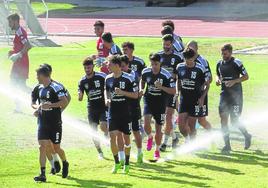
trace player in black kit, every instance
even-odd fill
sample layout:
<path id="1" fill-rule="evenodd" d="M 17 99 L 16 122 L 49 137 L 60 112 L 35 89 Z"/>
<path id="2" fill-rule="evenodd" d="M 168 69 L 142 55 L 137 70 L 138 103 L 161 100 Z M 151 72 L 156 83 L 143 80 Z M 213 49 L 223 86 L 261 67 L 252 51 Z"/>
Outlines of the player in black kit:
<path id="1" fill-rule="evenodd" d="M 65 95 L 64 90 L 62 86 L 56 82 L 51 80 L 50 76 L 50 72 L 48 68 L 44 66 L 42 66 L 37 69 L 37 78 L 40 85 L 37 86 L 38 95 L 35 95 L 36 87 L 32 93 L 32 106 L 35 110 L 39 108 L 38 121 L 38 140 L 40 147 L 39 146 L 40 151 L 40 155 L 39 159 L 41 170 L 41 174 L 33 179 L 38 182 L 45 182 L 46 180 L 45 170 L 46 162 L 46 149 L 50 147 L 50 140 L 54 144 L 54 148 L 56 149 L 58 154 L 62 156 L 60 157 L 65 159 L 63 162 L 63 166 L 62 177 L 65 178 L 68 176 L 69 164 L 66 160 L 65 151 L 61 149 L 60 144 L 61 142 L 62 132 L 61 107 L 67 106 L 68 101 Z"/>
<path id="2" fill-rule="evenodd" d="M 139 164 L 143 162 L 142 143 L 142 139 L 140 131 L 141 123 L 140 125 L 141 119 L 141 113 L 140 98 L 136 99 L 131 99 L 130 104 L 131 114 L 132 130 L 134 135 L 138 153 L 137 154 L 137 163 L 139 163 Z M 128 56 L 124 55 L 122 55 L 121 57 L 120 55 L 121 63 L 121 70 L 130 74 L 133 76 L 135 81 L 138 86 L 139 83 L 139 78 L 138 74 L 134 71 L 130 69 L 129 65 L 129 61 Z"/>
<path id="3" fill-rule="evenodd" d="M 189 43 L 188 41 L 187 47 L 192 49 L 195 51 L 196 55 L 196 62 L 201 64 L 205 67 L 206 71 L 206 75 L 208 78 L 210 84 L 212 81 L 212 75 L 210 67 L 208 62 L 203 56 L 198 53 L 198 43 L 195 41 L 190 41 Z M 205 99 L 203 107 L 201 107 L 200 112 L 198 119 L 198 122 L 201 126 L 207 130 L 209 130 L 211 129 L 211 125 L 209 121 L 206 118 L 207 115 L 208 117 L 208 96 L 206 96 Z"/>
<path id="4" fill-rule="evenodd" d="M 195 61 L 195 53 L 192 49 L 188 48 L 182 53 L 185 59 L 185 63 L 182 63 L 177 66 L 177 73 L 178 77 L 177 86 L 178 95 L 180 96 L 179 113 L 179 126 L 181 134 L 185 137 L 187 142 L 191 138 L 195 138 L 196 132 L 195 127 L 197 118 L 198 118 L 200 110 L 204 103 L 205 97 L 209 88 L 209 82 L 207 77 L 205 73 L 205 67 Z"/>
<path id="5" fill-rule="evenodd" d="M 174 80 L 175 83 L 176 81 L 176 68 L 178 64 L 183 62 L 183 58 L 181 54 L 182 53 L 177 52 L 174 50 L 172 45 L 174 40 L 173 36 L 169 34 L 162 36 L 163 46 L 163 51 L 158 52 L 159 56 L 160 54 L 161 60 L 160 58 L 161 67 L 167 70 L 172 76 Z M 165 128 L 164 141 L 161 146 L 159 150 L 164 151 L 166 150 L 168 140 L 171 134 L 171 132 L 174 133 L 176 127 L 173 128 L 173 117 L 177 104 L 177 95 L 169 95 L 166 110 L 166 124 Z M 172 148 L 176 148 L 176 146 L 179 140 L 176 134 L 172 134 L 175 135 L 172 142 Z"/>
<path id="6" fill-rule="evenodd" d="M 245 138 L 245 149 L 249 148 L 251 144 L 251 135 L 247 131 L 245 127 L 239 122 L 239 118 L 241 114 L 243 105 L 243 101 L 242 82 L 248 80 L 248 74 L 242 62 L 238 59 L 232 56 L 232 49 L 233 49 L 231 44 L 226 44 L 221 48 L 222 55 L 222 59 L 217 64 L 217 70 L 216 68 L 217 74 L 216 85 L 219 86 L 221 85 L 221 89 L 219 109 L 219 114 L 220 114 L 222 130 L 224 135 L 224 139 L 225 145 L 222 150 L 223 153 L 229 153 L 231 150 L 229 134 L 228 127 L 228 120 L 230 115 L 232 125 L 237 126 Z"/>
<path id="7" fill-rule="evenodd" d="M 160 63 L 161 57 L 159 54 L 150 54 L 149 58 L 151 63 L 151 68 L 145 68 L 142 72 L 142 78 L 140 82 L 140 88 L 142 92 L 146 84 L 146 89 L 144 95 L 144 127 L 146 132 L 148 136 L 147 145 L 147 150 L 150 151 L 153 145 L 153 137 L 151 125 L 151 118 L 153 117 L 155 120 L 155 131 L 156 149 L 154 155 L 154 159 L 157 160 L 160 158 L 160 146 L 162 138 L 162 134 L 161 127 L 164 123 L 165 119 L 165 115 L 168 96 L 168 94 L 173 96 L 176 92 L 174 80 L 172 76 L 166 69 L 162 68 Z"/>
<path id="8" fill-rule="evenodd" d="M 131 124 L 130 103 L 130 99 L 138 99 L 138 88 L 132 75 L 121 71 L 121 63 L 120 56 L 116 55 L 117 56 L 110 56 L 108 59 L 108 64 L 109 68 L 112 73 L 107 76 L 105 82 L 105 94 L 106 104 L 109 108 L 108 118 L 109 124 L 109 128 L 111 149 L 114 157 L 115 165 L 111 173 L 117 173 L 117 172 L 121 166 L 119 162 L 118 155 L 118 146 L 116 142 L 118 136 L 119 136 L 123 133 L 125 149 L 125 158 L 124 173 L 129 173 L 129 162 L 131 145 L 130 144 Z"/>
<path id="9" fill-rule="evenodd" d="M 94 71 L 94 68 L 93 59 L 89 57 L 83 61 L 83 65 L 84 69 L 86 75 L 82 77 L 83 78 L 79 81 L 78 90 L 78 100 L 82 102 L 84 94 L 86 93 L 87 97 L 88 120 L 93 129 L 97 130 L 98 129 L 98 125 L 100 125 L 100 128 L 104 133 L 106 136 L 108 132 L 107 127 L 107 121 L 105 101 L 104 94 L 104 89 L 106 74 L 101 72 L 98 72 Z M 99 141 L 93 139 L 93 141 L 97 150 L 99 154 L 99 159 L 103 159 L 103 154 Z"/>

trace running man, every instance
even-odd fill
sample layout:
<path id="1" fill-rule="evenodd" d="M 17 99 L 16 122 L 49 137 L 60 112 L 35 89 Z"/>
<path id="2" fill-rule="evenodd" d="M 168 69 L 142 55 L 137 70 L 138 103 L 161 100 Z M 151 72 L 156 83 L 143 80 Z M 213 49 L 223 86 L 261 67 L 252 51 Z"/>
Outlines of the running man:
<path id="1" fill-rule="evenodd" d="M 182 55 L 174 50 L 172 45 L 174 40 L 173 36 L 169 34 L 162 36 L 163 47 L 163 51 L 158 52 L 159 56 L 160 54 L 161 60 L 160 58 L 161 67 L 167 70 L 172 76 L 174 80 L 175 83 L 176 81 L 176 69 L 178 64 L 183 62 L 184 61 Z M 173 117 L 175 110 L 177 107 L 177 95 L 169 95 L 166 110 L 166 124 L 165 129 L 164 140 L 160 148 L 162 152 L 166 151 L 168 140 L 172 133 L 173 138 L 172 139 L 172 148 L 175 149 L 179 141 L 178 137 L 175 133 L 176 126 L 173 127 Z"/>
<path id="2" fill-rule="evenodd" d="M 205 67 L 206 71 L 206 76 L 209 80 L 209 84 L 211 84 L 212 80 L 212 76 L 210 67 L 208 62 L 203 56 L 198 53 L 198 43 L 195 41 L 190 41 L 187 45 L 187 47 L 193 49 L 196 55 L 196 62 L 203 65 Z M 203 107 L 201 107 L 199 116 L 198 118 L 198 122 L 204 129 L 209 130 L 211 129 L 211 125 L 206 118 L 208 115 L 208 96 L 205 97 L 205 98 Z"/>
<path id="3" fill-rule="evenodd" d="M 167 25 L 163 27 L 161 31 L 162 36 L 169 34 L 171 34 L 172 35 L 174 40 L 173 41 L 173 45 L 175 51 L 176 49 L 176 51 L 181 53 L 184 49 L 184 46 L 181 40 L 178 39 L 176 35 L 175 36 L 172 28 L 172 27 L 168 25 Z"/>
<path id="4" fill-rule="evenodd" d="M 45 167 L 46 169 L 46 150 L 51 147 L 51 141 L 55 150 L 60 156 L 63 160 L 63 164 L 62 177 L 65 178 L 68 176 L 69 168 L 69 164 L 66 159 L 65 151 L 60 146 L 62 136 L 62 132 L 61 107 L 67 106 L 68 101 L 64 93 L 64 90 L 62 86 L 56 82 L 53 82 L 50 77 L 50 73 L 48 67 L 42 66 L 37 69 L 37 78 L 39 83 L 38 92 L 38 96 L 34 93 L 32 93 L 32 106 L 35 110 L 39 109 L 38 120 L 38 138 L 40 154 L 39 160 L 40 164 L 41 171 L 40 175 L 35 177 L 34 180 L 37 182 L 46 182 Z"/>
<path id="5" fill-rule="evenodd" d="M 106 104 L 109 108 L 109 113 L 108 117 L 111 149 L 114 157 L 115 165 L 111 173 L 116 173 L 121 167 L 118 156 L 118 152 L 117 137 L 123 134 L 125 150 L 125 163 L 123 172 L 128 175 L 130 166 L 129 164 L 131 145 L 130 141 L 131 127 L 131 114 L 129 106 L 130 106 L 130 99 L 138 99 L 138 88 L 132 75 L 121 71 L 121 63 L 120 56 L 116 55 L 116 56 L 113 55 L 108 58 L 109 68 L 112 73 L 107 76 L 105 82 L 105 94 Z"/>
<path id="6" fill-rule="evenodd" d="M 78 89 L 78 99 L 79 101 L 83 101 L 84 94 L 86 93 L 87 97 L 88 120 L 90 125 L 93 129 L 97 131 L 99 125 L 104 134 L 107 135 L 107 120 L 106 113 L 107 109 L 105 105 L 104 90 L 104 86 L 105 82 L 106 74 L 101 72 L 95 72 L 94 69 L 94 63 L 92 58 L 88 57 L 83 61 L 83 65 L 85 73 L 85 74 L 79 82 Z M 99 141 L 93 139 L 94 144 L 97 150 L 99 155 L 99 159 L 103 159 L 104 158 L 102 150 Z"/>
<path id="7" fill-rule="evenodd" d="M 241 132 L 245 138 L 245 149 L 249 149 L 251 145 L 251 140 L 252 136 L 248 132 L 239 120 L 242 112 L 243 102 L 243 96 L 242 85 L 241 83 L 249 79 L 248 73 L 240 60 L 232 56 L 233 48 L 231 44 L 225 44 L 221 49 L 222 55 L 222 59 L 217 64 L 216 72 L 217 71 L 216 85 L 221 87 L 219 110 L 221 121 L 222 130 L 224 135 L 224 139 L 225 145 L 222 149 L 222 153 L 228 153 L 232 150 L 231 149 L 228 126 L 228 120 L 230 116 L 230 118 L 232 125 L 238 127 Z"/>
<path id="8" fill-rule="evenodd" d="M 167 101 L 169 95 L 175 95 L 176 92 L 174 80 L 172 76 L 168 71 L 161 67 L 161 62 L 160 64 L 161 56 L 156 53 L 152 53 L 149 57 L 151 64 L 151 68 L 145 68 L 142 72 L 142 78 L 140 84 L 141 93 L 144 93 L 144 128 L 148 136 L 147 145 L 147 150 L 150 151 L 153 145 L 153 137 L 151 125 L 151 118 L 153 117 L 155 121 L 155 138 L 156 146 L 154 154 L 154 159 L 157 160 L 160 158 L 160 147 L 162 139 L 162 132 L 161 128 L 165 121 Z M 144 91 L 145 85 L 147 90 Z"/>
<path id="9" fill-rule="evenodd" d="M 134 135 L 135 141 L 137 148 L 138 153 L 137 154 L 137 163 L 141 164 L 143 162 L 142 143 L 142 137 L 140 132 L 141 122 L 141 113 L 140 98 L 136 99 L 131 99 L 130 103 L 131 115 L 132 131 Z M 139 85 L 139 79 L 138 75 L 134 71 L 130 69 L 129 65 L 129 61 L 128 56 L 124 55 L 122 55 L 121 57 L 120 55 L 121 65 L 121 70 L 132 75 L 137 85 Z"/>
<path id="10" fill-rule="evenodd" d="M 203 107 L 204 101 L 208 91 L 209 87 L 209 82 L 206 76 L 206 71 L 204 66 L 200 64 L 195 61 L 196 54 L 193 49 L 188 48 L 182 53 L 185 59 L 185 63 L 182 63 L 177 66 L 177 74 L 178 78 L 177 83 L 177 88 L 178 96 L 180 96 L 179 113 L 179 127 L 181 134 L 186 138 L 186 142 L 195 137 L 196 133 L 196 129 L 195 127 L 198 116 L 199 116 L 200 108 Z"/>

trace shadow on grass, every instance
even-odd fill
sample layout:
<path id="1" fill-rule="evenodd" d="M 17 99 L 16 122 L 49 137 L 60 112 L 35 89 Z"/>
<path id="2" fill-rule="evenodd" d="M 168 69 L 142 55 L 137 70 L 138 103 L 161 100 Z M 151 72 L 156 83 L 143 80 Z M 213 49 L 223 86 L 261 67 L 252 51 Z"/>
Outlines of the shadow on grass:
<path id="1" fill-rule="evenodd" d="M 72 180 L 77 182 L 80 185 L 66 184 L 57 183 L 58 185 L 71 186 L 82 187 L 86 187 L 103 188 L 108 187 L 125 188 L 129 188 L 133 186 L 132 184 L 128 183 L 113 183 L 108 181 L 94 180 L 87 180 L 81 179 L 74 177 L 70 176 L 69 178 L 68 176 L 68 180 Z"/>
<path id="2" fill-rule="evenodd" d="M 145 178 L 149 180 L 155 180 L 163 182 L 171 182 L 179 184 L 188 185 L 190 185 L 196 187 L 211 187 L 206 184 L 201 182 L 189 181 L 179 179 L 182 178 L 186 178 L 200 180 L 212 180 L 211 178 L 193 175 L 186 173 L 179 172 L 170 170 L 168 170 L 177 166 L 171 164 L 165 163 L 165 165 L 163 166 L 156 165 L 154 164 L 145 163 L 141 166 L 133 165 L 132 169 L 139 172 L 137 173 L 132 171 L 129 176 L 138 178 L 143 179 Z M 143 174 L 138 173 L 142 171 Z M 159 174 L 156 176 L 152 174 L 154 174 Z"/>
<path id="3" fill-rule="evenodd" d="M 219 153 L 213 152 L 204 153 L 196 154 L 197 156 L 201 158 L 219 161 L 230 163 L 236 163 L 250 165 L 259 165 L 264 167 L 268 167 L 268 154 L 266 154 L 260 151 L 261 150 L 257 150 L 253 153 L 237 151 L 232 151 L 230 155 L 223 155 Z"/>

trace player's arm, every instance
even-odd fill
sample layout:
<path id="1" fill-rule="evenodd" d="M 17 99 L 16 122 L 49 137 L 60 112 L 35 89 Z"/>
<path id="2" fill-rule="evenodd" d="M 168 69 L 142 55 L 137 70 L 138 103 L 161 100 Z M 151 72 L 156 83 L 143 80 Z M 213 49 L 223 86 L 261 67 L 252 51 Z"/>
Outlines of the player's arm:
<path id="1" fill-rule="evenodd" d="M 179 98 L 181 91 L 181 80 L 179 79 L 177 79 L 176 86 L 176 94 Z"/>
<path id="2" fill-rule="evenodd" d="M 175 95 L 176 94 L 176 90 L 174 80 L 175 79 L 171 78 L 166 82 L 168 82 L 166 85 L 162 85 L 159 81 L 157 81 L 154 83 L 157 88 L 164 91 L 165 92 L 171 95 Z"/>
<path id="3" fill-rule="evenodd" d="M 216 80 L 216 85 L 219 86 L 222 84 L 221 79 L 219 68 L 219 62 L 216 67 L 216 78 L 215 82 Z"/>
<path id="4" fill-rule="evenodd" d="M 144 95 L 144 91 L 146 82 L 144 81 L 145 79 L 144 75 L 142 75 L 139 83 L 139 89 L 140 89 L 139 93 L 139 97 L 142 97 Z"/>
<path id="5" fill-rule="evenodd" d="M 82 85 L 81 80 L 78 85 L 78 101 L 83 101 L 84 91 L 84 87 Z"/>
<path id="6" fill-rule="evenodd" d="M 225 84 L 227 87 L 231 87 L 236 84 L 241 83 L 248 80 L 249 78 L 249 76 L 245 68 L 242 63 L 242 61 L 240 65 L 241 66 L 237 66 L 238 72 L 239 72 L 241 76 L 238 78 L 233 80 L 227 81 L 226 80 Z"/>
<path id="7" fill-rule="evenodd" d="M 139 90 L 137 85 L 134 80 L 131 83 L 130 81 L 130 85 L 129 90 L 125 91 L 127 90 L 123 90 L 119 88 L 115 88 L 115 93 L 121 95 L 122 95 L 129 98 L 136 99 L 139 97 Z"/>
<path id="8" fill-rule="evenodd" d="M 23 48 L 20 52 L 23 54 L 24 54 L 29 51 L 32 47 L 32 46 L 28 40 L 24 43 Z"/>
<path id="9" fill-rule="evenodd" d="M 64 96 L 60 96 L 59 99 L 59 101 L 55 103 L 47 103 L 41 104 L 42 109 L 58 108 L 63 108 L 63 107 L 68 105 L 68 101 L 65 95 Z"/>

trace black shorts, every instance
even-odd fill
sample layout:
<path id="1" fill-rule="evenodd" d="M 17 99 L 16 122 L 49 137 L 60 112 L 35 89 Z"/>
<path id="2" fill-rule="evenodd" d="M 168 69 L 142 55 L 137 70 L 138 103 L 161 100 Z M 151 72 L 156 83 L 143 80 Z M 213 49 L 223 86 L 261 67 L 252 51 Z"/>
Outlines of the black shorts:
<path id="1" fill-rule="evenodd" d="M 99 124 L 101 122 L 107 122 L 107 111 L 103 110 L 95 110 L 88 108 L 88 118 L 89 124 L 96 128 Z"/>
<path id="2" fill-rule="evenodd" d="M 220 114 L 225 113 L 228 115 L 230 115 L 231 119 L 235 118 L 239 118 L 242 112 L 243 104 L 243 95 L 227 95 L 221 94 L 220 98 L 219 111 Z"/>
<path id="3" fill-rule="evenodd" d="M 62 135 L 62 124 L 60 123 L 56 124 L 52 124 L 46 125 L 39 122 L 38 123 L 38 140 L 52 140 L 50 141 L 54 144 L 59 144 L 61 143 Z"/>
<path id="4" fill-rule="evenodd" d="M 157 124 L 159 125 L 163 125 L 165 123 L 166 111 L 166 105 L 160 104 L 161 105 L 157 105 L 156 101 L 152 102 L 153 103 L 148 103 L 146 99 L 144 99 L 144 115 L 152 115 L 152 116 Z"/>
<path id="5" fill-rule="evenodd" d="M 135 131 L 139 131 L 140 129 L 141 112 L 141 107 L 139 106 L 135 106 L 137 107 L 131 107 L 131 116 L 132 130 Z"/>
<path id="6" fill-rule="evenodd" d="M 129 135 L 131 134 L 131 130 L 132 126 L 129 118 L 111 118 L 108 120 L 109 128 L 109 132 L 113 131 L 117 131 L 116 130 L 121 132 L 125 134 L 125 135 Z"/>
<path id="7" fill-rule="evenodd" d="M 171 108 L 176 109 L 177 97 L 177 95 L 168 95 L 167 106 L 167 107 Z"/>
<path id="8" fill-rule="evenodd" d="M 196 100 L 184 98 L 182 98 L 180 99 L 179 110 L 178 108 L 179 113 L 188 113 L 189 116 L 194 117 L 199 117 L 200 111 L 200 105 L 199 107 L 198 102 L 197 98 Z"/>
<path id="9" fill-rule="evenodd" d="M 208 116 L 208 96 L 206 96 L 204 100 L 204 105 L 201 107 L 200 108 L 198 117 L 204 117 Z"/>

